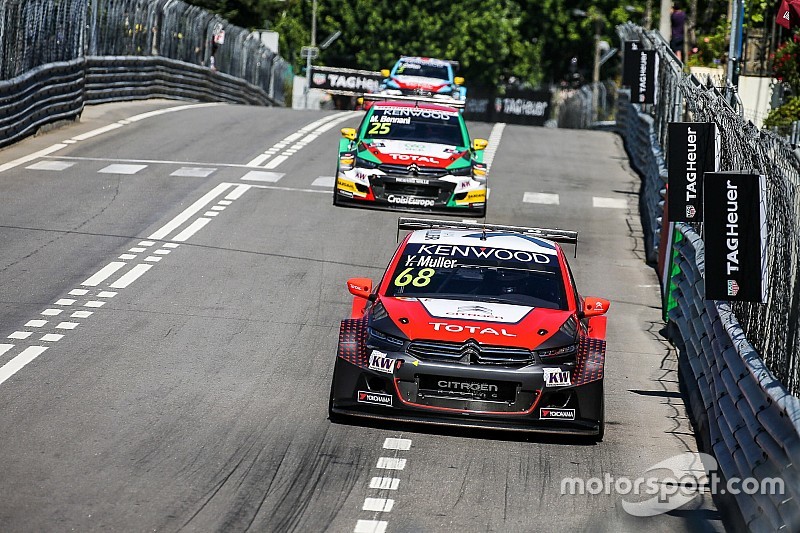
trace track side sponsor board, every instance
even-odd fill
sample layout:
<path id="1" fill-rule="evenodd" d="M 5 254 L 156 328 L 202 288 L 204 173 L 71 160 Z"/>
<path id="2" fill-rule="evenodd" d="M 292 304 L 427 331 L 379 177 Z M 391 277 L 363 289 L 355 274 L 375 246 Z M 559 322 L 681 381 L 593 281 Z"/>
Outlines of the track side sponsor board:
<path id="1" fill-rule="evenodd" d="M 668 169 L 669 173 L 668 204 L 669 218 L 671 222 L 703 222 L 702 200 L 702 182 L 704 173 L 719 170 L 719 145 L 721 141 L 714 122 L 707 123 L 670 123 L 668 131 Z"/>

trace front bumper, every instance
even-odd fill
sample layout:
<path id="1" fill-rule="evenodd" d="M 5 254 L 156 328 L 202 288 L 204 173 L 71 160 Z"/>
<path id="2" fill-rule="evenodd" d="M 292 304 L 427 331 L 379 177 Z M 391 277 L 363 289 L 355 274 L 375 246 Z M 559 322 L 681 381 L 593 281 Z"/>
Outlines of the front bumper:
<path id="1" fill-rule="evenodd" d="M 362 206 L 379 209 L 450 214 L 462 214 L 468 216 L 483 216 L 486 208 L 486 189 L 485 182 L 479 182 L 468 176 L 449 176 L 445 179 L 414 176 L 396 176 L 376 173 L 370 174 L 355 168 L 354 171 L 340 172 L 335 184 L 334 201 L 336 205 Z"/>
<path id="2" fill-rule="evenodd" d="M 478 365 L 445 364 L 414 360 L 408 356 L 400 356 L 404 361 L 390 373 L 360 366 L 337 356 L 331 393 L 331 409 L 332 413 L 384 420 L 451 426 L 500 429 L 504 430 L 596 436 L 600 433 L 603 420 L 603 381 L 599 380 L 576 386 L 549 387 L 545 385 L 543 365 L 531 365 L 521 368 L 501 368 Z M 463 386 L 470 385 L 470 390 L 453 390 L 454 385 Z M 568 366 L 558 367 L 570 371 Z"/>

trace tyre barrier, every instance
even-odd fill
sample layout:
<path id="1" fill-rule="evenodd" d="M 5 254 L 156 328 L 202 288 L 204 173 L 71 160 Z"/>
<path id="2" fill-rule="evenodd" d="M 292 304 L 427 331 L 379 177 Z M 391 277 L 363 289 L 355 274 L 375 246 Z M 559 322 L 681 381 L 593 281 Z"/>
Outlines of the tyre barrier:
<path id="1" fill-rule="evenodd" d="M 617 106 L 617 131 L 622 137 L 632 166 L 642 178 L 643 182 L 639 205 L 644 229 L 646 261 L 652 264 L 657 263 L 664 201 L 663 195 L 668 178 L 665 158 L 654 128 L 654 119 L 647 114 L 640 112 L 640 106 L 630 102 L 630 90 L 622 89 L 618 91 Z"/>
<path id="2" fill-rule="evenodd" d="M 766 366 L 747 339 L 728 303 L 705 300 L 705 250 L 701 236 L 688 224 L 676 223 L 674 229 L 684 237 L 675 244 L 675 264 L 678 268 L 672 278 L 673 296 L 678 305 L 669 312 L 671 340 L 678 349 L 682 376 L 686 378 L 688 403 L 697 427 L 697 431 L 707 450 L 712 450 L 724 479 L 755 480 L 759 490 L 740 491 L 731 495 L 747 528 L 754 532 L 800 532 L 800 401 L 789 392 Z M 783 493 L 769 494 L 770 480 L 783 479 Z"/>
<path id="3" fill-rule="evenodd" d="M 197 65 L 158 56 L 89 56 L 70 61 L 47 64 L 33 69 L 13 79 L 0 82 L 0 149 L 35 133 L 42 126 L 62 120 L 73 120 L 79 117 L 85 105 L 120 101 L 159 98 L 258 105 L 281 105 L 260 88 L 244 80 Z"/>

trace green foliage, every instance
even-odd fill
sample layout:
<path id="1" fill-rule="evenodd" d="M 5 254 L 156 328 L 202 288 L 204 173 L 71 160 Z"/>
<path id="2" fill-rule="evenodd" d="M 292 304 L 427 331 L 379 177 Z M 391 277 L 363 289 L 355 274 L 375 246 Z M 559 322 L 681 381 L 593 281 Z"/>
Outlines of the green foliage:
<path id="1" fill-rule="evenodd" d="M 791 39 L 782 44 L 776 51 L 773 58 L 773 72 L 776 78 L 790 87 L 793 95 L 800 95 L 800 32 Z"/>
<path id="2" fill-rule="evenodd" d="M 778 108 L 771 110 L 764 122 L 764 127 L 769 128 L 777 128 L 779 135 L 789 135 L 791 124 L 795 121 L 800 120 L 800 96 L 796 96 L 791 98 Z"/>
<path id="3" fill-rule="evenodd" d="M 698 37 L 696 45 L 697 51 L 689 55 L 687 62 L 688 66 L 719 66 L 727 56 L 730 27 L 726 17 L 722 16 L 717 22 L 716 26 L 708 33 Z"/>

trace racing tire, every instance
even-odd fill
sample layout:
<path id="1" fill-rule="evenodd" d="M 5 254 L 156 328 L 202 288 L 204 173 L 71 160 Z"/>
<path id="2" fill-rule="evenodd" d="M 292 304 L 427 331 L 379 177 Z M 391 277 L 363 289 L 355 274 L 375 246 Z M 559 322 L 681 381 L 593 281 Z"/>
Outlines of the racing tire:
<path id="1" fill-rule="evenodd" d="M 597 443 L 602 442 L 604 438 L 605 428 L 605 411 L 604 390 L 604 386 L 601 390 L 600 407 L 599 432 L 594 438 L 594 441 Z"/>
<path id="2" fill-rule="evenodd" d="M 343 415 L 333 412 L 333 405 L 334 389 L 336 374 L 336 364 L 334 364 L 334 370 L 333 375 L 331 379 L 331 384 L 329 397 L 328 410 L 328 418 L 331 423 L 341 423 L 344 419 Z"/>

